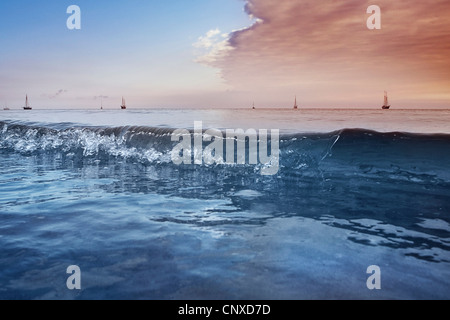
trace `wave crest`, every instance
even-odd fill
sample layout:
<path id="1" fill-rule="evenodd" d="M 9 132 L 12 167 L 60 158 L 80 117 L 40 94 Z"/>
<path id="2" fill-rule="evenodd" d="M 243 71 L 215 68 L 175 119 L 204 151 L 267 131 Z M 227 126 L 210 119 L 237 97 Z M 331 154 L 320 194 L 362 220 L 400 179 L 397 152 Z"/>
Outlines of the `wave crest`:
<path id="1" fill-rule="evenodd" d="M 315 134 L 281 134 L 280 139 L 280 167 L 284 174 L 291 176 L 322 176 L 323 171 L 334 172 L 341 170 L 348 175 L 352 169 L 355 174 L 369 174 L 376 175 L 389 174 L 413 176 L 432 173 L 450 181 L 446 163 L 450 157 L 450 135 L 423 135 L 403 133 L 382 133 L 360 129 L 345 129 L 336 132 Z M 123 159 L 145 164 L 172 164 L 171 153 L 178 142 L 171 141 L 171 136 L 175 129 L 131 126 L 110 128 L 106 127 L 73 127 L 58 129 L 38 125 L 8 122 L 0 122 L 0 150 L 28 155 L 58 153 L 75 160 L 98 160 Z M 243 167 L 258 171 L 260 166 L 243 165 L 245 166 L 227 165 L 222 167 L 231 168 L 235 171 Z M 217 163 L 211 167 L 222 165 Z M 209 143 L 204 142 L 204 147 Z"/>

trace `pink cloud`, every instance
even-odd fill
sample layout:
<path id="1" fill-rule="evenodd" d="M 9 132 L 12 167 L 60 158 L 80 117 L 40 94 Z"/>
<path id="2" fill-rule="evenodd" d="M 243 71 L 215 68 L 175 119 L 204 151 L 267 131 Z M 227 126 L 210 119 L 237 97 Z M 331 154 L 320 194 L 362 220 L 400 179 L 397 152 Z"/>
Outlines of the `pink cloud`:
<path id="1" fill-rule="evenodd" d="M 259 21 L 249 28 L 231 33 L 229 41 L 230 50 L 208 61 L 209 65 L 220 68 L 223 78 L 236 89 L 264 96 L 267 101 L 276 101 L 281 94 L 299 94 L 312 104 L 321 100 L 324 104 L 332 102 L 341 102 L 377 98 L 384 89 L 394 91 L 399 100 L 439 97 L 450 106 L 450 22 L 450 2 L 446 0 L 434 0 L 426 2 L 406 2 L 382 0 L 372 1 L 350 0 L 343 1 L 331 0 L 247 0 L 245 11 Z M 368 6 L 378 4 L 382 11 L 382 30 L 368 30 L 366 26 Z"/>

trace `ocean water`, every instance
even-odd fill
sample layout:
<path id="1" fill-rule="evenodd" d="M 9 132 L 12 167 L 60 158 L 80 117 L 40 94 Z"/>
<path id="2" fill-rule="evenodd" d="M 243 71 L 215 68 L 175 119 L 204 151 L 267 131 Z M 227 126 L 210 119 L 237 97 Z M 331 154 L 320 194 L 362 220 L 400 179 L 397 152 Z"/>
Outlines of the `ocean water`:
<path id="1" fill-rule="evenodd" d="M 66 110 L 0 111 L 0 299 L 450 299 L 450 110 L 268 110 Z M 261 165 L 175 165 L 171 160 L 171 151 L 177 143 L 170 140 L 174 129 L 194 129 L 194 121 L 202 121 L 204 129 L 280 129 L 279 169 L 276 175 L 260 175 Z M 77 264 L 81 270 L 81 290 L 68 290 L 66 267 Z M 381 290 L 369 290 L 367 268 L 373 265 L 380 267 Z"/>

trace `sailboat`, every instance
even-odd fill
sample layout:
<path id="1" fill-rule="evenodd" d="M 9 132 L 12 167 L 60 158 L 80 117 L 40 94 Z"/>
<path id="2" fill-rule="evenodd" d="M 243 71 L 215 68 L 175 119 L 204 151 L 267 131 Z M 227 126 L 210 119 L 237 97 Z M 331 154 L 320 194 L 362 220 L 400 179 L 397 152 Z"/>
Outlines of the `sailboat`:
<path id="1" fill-rule="evenodd" d="M 256 108 L 255 107 L 255 103 L 253 101 L 253 105 L 252 109 L 255 110 Z"/>
<path id="2" fill-rule="evenodd" d="M 388 95 L 386 91 L 385 92 L 384 101 L 384 105 L 382 107 L 383 110 L 387 110 L 390 109 L 391 105 L 390 107 L 388 100 Z"/>
<path id="3" fill-rule="evenodd" d="M 123 110 L 127 109 L 125 101 L 125 100 L 122 96 L 122 102 L 121 109 Z"/>
<path id="4" fill-rule="evenodd" d="M 295 96 L 295 100 L 294 109 L 297 110 L 298 108 L 298 106 L 296 97 Z"/>
<path id="5" fill-rule="evenodd" d="M 28 97 L 26 94 L 26 100 L 24 108 L 24 110 L 32 110 L 31 106 L 29 104 Z"/>
<path id="6" fill-rule="evenodd" d="M 6 103 L 3 109 L 5 111 L 9 111 L 10 110 L 9 106 L 8 108 Z"/>

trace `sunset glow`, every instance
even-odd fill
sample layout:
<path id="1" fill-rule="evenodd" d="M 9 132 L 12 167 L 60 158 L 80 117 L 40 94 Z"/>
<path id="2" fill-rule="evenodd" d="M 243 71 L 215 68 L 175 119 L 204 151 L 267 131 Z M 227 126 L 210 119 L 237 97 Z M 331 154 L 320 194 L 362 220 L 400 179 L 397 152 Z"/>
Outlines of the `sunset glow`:
<path id="1" fill-rule="evenodd" d="M 66 25 L 68 1 L 42 4 L 20 0 L 0 4 L 3 15 L 0 26 L 3 31 L 0 37 L 0 103 L 20 107 L 27 93 L 36 108 L 97 108 L 100 104 L 99 96 L 104 96 L 105 107 L 114 108 L 125 95 L 130 107 L 141 108 L 169 107 L 232 108 L 250 107 L 253 101 L 260 107 L 291 107 L 296 94 L 302 107 L 379 108 L 385 90 L 389 92 L 392 103 L 398 108 L 450 108 L 450 19 L 450 2 L 441 0 L 409 3 L 380 0 L 376 3 L 381 9 L 381 30 L 369 30 L 365 24 L 370 15 L 365 11 L 374 2 L 355 0 L 342 1 L 284 0 L 280 1 L 264 0 L 173 1 L 161 3 L 154 1 L 120 1 L 112 3 L 107 1 L 77 1 L 82 17 L 81 30 L 68 30 Z"/>

